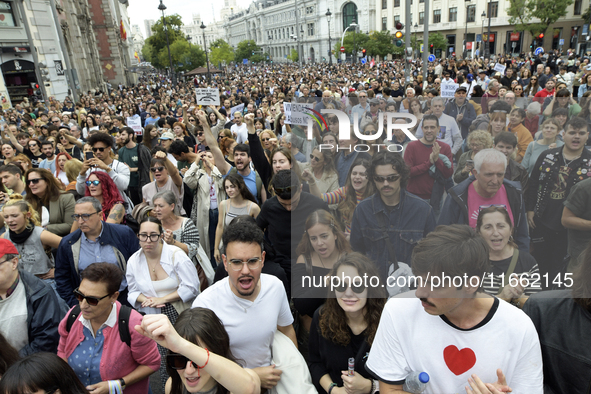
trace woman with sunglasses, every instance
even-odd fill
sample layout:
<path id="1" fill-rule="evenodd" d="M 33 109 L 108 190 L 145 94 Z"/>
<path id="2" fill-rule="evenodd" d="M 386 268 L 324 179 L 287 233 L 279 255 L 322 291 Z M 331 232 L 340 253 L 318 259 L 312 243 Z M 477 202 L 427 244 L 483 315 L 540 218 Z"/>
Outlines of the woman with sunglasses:
<path id="1" fill-rule="evenodd" d="M 513 221 L 505 206 L 501 205 L 481 206 L 478 216 L 476 228 L 477 233 L 486 241 L 489 247 L 489 258 L 491 265 L 491 272 L 484 276 L 483 288 L 486 293 L 496 296 L 521 308 L 529 296 L 541 290 L 540 282 L 535 280 L 539 275 L 538 265 L 534 257 L 527 252 L 519 249 L 513 239 Z"/>
<path id="2" fill-rule="evenodd" d="M 217 225 L 215 232 L 214 255 L 216 262 L 221 262 L 220 245 L 225 226 L 230 224 L 233 219 L 239 216 L 246 215 L 256 218 L 260 212 L 260 207 L 258 206 L 255 198 L 247 187 L 242 177 L 238 174 L 231 173 L 224 178 L 223 185 L 228 199 L 218 203 L 218 207 L 219 215 Z"/>
<path id="3" fill-rule="evenodd" d="M 315 312 L 310 330 L 308 361 L 312 381 L 320 393 L 342 394 L 346 392 L 373 393 L 377 387 L 377 381 L 373 381 L 365 368 L 365 362 L 375 336 L 386 298 L 385 290 L 381 285 L 369 286 L 362 280 L 364 276 L 378 278 L 379 276 L 374 264 L 366 257 L 358 253 L 349 253 L 340 258 L 329 272 L 329 279 L 346 278 L 328 296 L 324 305 Z M 347 375 L 349 358 L 354 358 L 354 376 Z"/>
<path id="4" fill-rule="evenodd" d="M 70 366 L 62 359 L 53 353 L 42 352 L 33 354 L 25 358 L 21 359 L 16 358 L 11 366 L 1 375 L 0 386 L 0 394 L 6 394 L 40 393 L 51 394 L 89 394 L 87 388 L 83 385 Z"/>
<path id="5" fill-rule="evenodd" d="M 53 175 L 49 170 L 37 168 L 28 170 L 25 175 L 25 185 L 26 194 L 25 199 L 41 217 L 43 223 L 48 223 L 46 229 L 51 232 L 62 237 L 70 233 L 74 220 L 72 216 L 74 212 L 75 201 L 73 195 L 69 193 L 65 193 L 61 184 Z M 44 210 L 48 211 L 48 216 L 44 216 Z"/>
<path id="6" fill-rule="evenodd" d="M 315 183 L 319 193 L 327 193 L 335 191 L 339 188 L 338 175 L 336 171 L 332 154 L 328 151 L 323 149 L 321 152 L 318 148 L 315 148 L 310 155 L 310 162 L 304 168 L 302 172 L 302 178 L 306 180 L 310 179 L 309 183 Z"/>
<path id="7" fill-rule="evenodd" d="M 108 263 L 93 263 L 80 272 L 81 280 L 79 287 L 73 291 L 79 304 L 71 309 L 66 316 L 70 315 L 75 308 L 79 308 L 77 316 L 68 330 L 68 317 L 64 318 L 59 325 L 60 338 L 57 355 L 68 363 L 82 383 L 91 393 L 106 394 L 116 387 L 125 389 L 125 394 L 147 394 L 149 389 L 149 376 L 158 370 L 161 358 L 155 343 L 134 330 L 135 326 L 141 324 L 142 317 L 140 313 L 131 309 L 128 321 L 130 341 L 130 347 L 121 339 L 119 324 L 122 305 L 117 300 L 124 272 L 116 265 Z"/>
<path id="8" fill-rule="evenodd" d="M 199 277 L 195 266 L 191 259 L 177 246 L 164 242 L 165 236 L 161 222 L 153 217 L 149 217 L 140 224 L 138 236 L 141 249 L 135 253 L 129 258 L 126 273 L 129 291 L 128 298 L 129 303 L 141 312 L 149 314 L 165 314 L 173 324 L 183 310 L 190 308 L 192 302 L 199 293 Z M 168 378 L 166 370 L 166 349 L 159 346 L 158 350 L 161 355 L 160 375 L 163 390 Z"/>
<path id="9" fill-rule="evenodd" d="M 538 77 L 536 76 L 532 76 L 529 83 L 524 87 L 524 93 L 525 97 L 532 98 L 534 97 L 537 92 L 541 90 L 541 88 L 538 83 Z"/>
<path id="10" fill-rule="evenodd" d="M 334 216 L 325 210 L 317 210 L 308 217 L 305 224 L 305 231 L 296 250 L 298 257 L 297 262 L 292 271 L 293 282 L 296 286 L 292 289 L 294 305 L 300 316 L 300 321 L 308 334 L 314 313 L 326 300 L 326 291 L 325 287 L 302 286 L 302 279 L 310 277 L 316 283 L 321 283 L 325 277 L 341 257 L 352 251 L 350 246 Z"/>
<path id="11" fill-rule="evenodd" d="M 222 323 L 215 313 L 209 309 L 197 307 L 182 312 L 173 326 L 167 317 L 162 315 L 145 315 L 140 326 L 135 327 L 137 331 L 157 342 L 161 347 L 169 349 L 166 359 L 166 367 L 170 377 L 166 385 L 165 394 L 203 393 L 212 394 L 260 394 L 260 380 L 257 374 L 251 369 L 242 368 L 231 353 L 229 337 Z"/>
<path id="12" fill-rule="evenodd" d="M 267 129 L 262 131 L 261 131 L 259 135 L 260 140 L 263 147 L 268 153 L 269 155 L 276 147 L 277 149 L 277 137 L 271 130 Z M 255 123 L 255 128 L 256 126 L 256 121 Z"/>
<path id="13" fill-rule="evenodd" d="M 168 190 L 173 192 L 177 199 L 181 215 L 185 216 L 186 213 L 183 207 L 184 192 L 183 179 L 180 175 L 178 170 L 167 157 L 167 153 L 161 150 L 155 153 L 154 157 L 151 162 L 150 169 L 153 175 L 154 181 L 143 186 L 142 191 L 143 201 L 149 203 L 149 205 L 153 206 L 153 197 L 158 191 Z"/>

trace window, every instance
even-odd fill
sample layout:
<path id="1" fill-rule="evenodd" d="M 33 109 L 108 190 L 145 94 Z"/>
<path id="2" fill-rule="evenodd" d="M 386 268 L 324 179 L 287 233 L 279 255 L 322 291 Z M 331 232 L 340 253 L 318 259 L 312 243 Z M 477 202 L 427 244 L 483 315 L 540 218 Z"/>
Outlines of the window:
<path id="1" fill-rule="evenodd" d="M 467 22 L 475 22 L 476 10 L 476 6 L 474 5 L 469 5 L 467 8 Z"/>
<path id="2" fill-rule="evenodd" d="M 382 0 L 382 9 L 387 9 L 387 0 Z"/>
<path id="3" fill-rule="evenodd" d="M 394 0 L 394 7 L 400 7 L 400 0 Z"/>
<path id="4" fill-rule="evenodd" d="M 454 7 L 449 9 L 449 22 L 457 22 L 457 7 Z"/>
<path id="5" fill-rule="evenodd" d="M 424 0 L 419 0 L 419 3 L 424 3 Z"/>
<path id="6" fill-rule="evenodd" d="M 489 2 L 489 6 L 488 6 L 490 14 L 491 17 L 494 18 L 498 17 L 498 2 Z"/>
<path id="7" fill-rule="evenodd" d="M 314 23 L 308 23 L 307 27 L 308 29 L 308 36 L 314 36 Z"/>
<path id="8" fill-rule="evenodd" d="M 0 27 L 15 27 L 16 25 L 15 17 L 14 16 L 13 3 L 8 1 L 0 1 Z"/>
<path id="9" fill-rule="evenodd" d="M 394 18 L 394 25 L 398 22 L 400 22 L 400 15 L 395 15 Z"/>
<path id="10" fill-rule="evenodd" d="M 353 21 L 357 22 L 357 7 L 355 3 L 351 2 L 347 4 L 346 4 L 343 9 L 343 30 L 350 26 Z"/>
<path id="11" fill-rule="evenodd" d="M 433 13 L 433 23 L 440 23 L 441 21 L 441 11 L 440 9 L 438 10 L 434 10 Z"/>
<path id="12" fill-rule="evenodd" d="M 418 23 L 419 25 L 423 25 L 424 23 L 424 12 L 419 12 L 419 19 Z"/>
<path id="13" fill-rule="evenodd" d="M 574 5 L 574 15 L 581 15 L 582 4 L 582 0 L 575 0 Z"/>
<path id="14" fill-rule="evenodd" d="M 387 17 L 383 17 L 382 20 L 382 31 L 388 30 L 387 29 Z"/>

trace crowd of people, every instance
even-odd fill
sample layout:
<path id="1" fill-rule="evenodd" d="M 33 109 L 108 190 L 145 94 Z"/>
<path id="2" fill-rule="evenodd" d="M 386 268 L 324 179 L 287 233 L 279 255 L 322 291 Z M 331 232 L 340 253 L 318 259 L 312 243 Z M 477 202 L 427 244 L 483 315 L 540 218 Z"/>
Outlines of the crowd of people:
<path id="1" fill-rule="evenodd" d="M 0 394 L 29 392 L 61 393 L 225 393 L 330 394 L 401 393 L 411 372 L 429 373 L 426 393 L 582 392 L 588 388 L 591 367 L 588 338 L 591 289 L 591 139 L 591 63 L 571 53 L 472 60 L 440 59 L 428 64 L 412 61 L 410 77 L 404 80 L 404 63 L 396 61 L 369 64 L 238 66 L 208 80 L 200 77 L 173 85 L 164 74 L 143 75 L 137 84 L 106 93 L 91 91 L 74 101 L 24 102 L 2 112 L 2 154 L 0 199 Z M 291 121 L 286 103 L 300 103 L 325 117 L 309 129 Z M 198 105 L 193 88 L 209 86 L 220 89 L 220 105 Z M 350 137 L 342 140 L 341 119 L 349 118 Z M 126 124 L 135 117 L 142 125 L 134 130 Z M 382 132 L 390 121 L 395 126 L 392 134 Z M 341 117 L 323 110 L 341 110 Z M 158 384 L 148 378 L 157 371 Z"/>

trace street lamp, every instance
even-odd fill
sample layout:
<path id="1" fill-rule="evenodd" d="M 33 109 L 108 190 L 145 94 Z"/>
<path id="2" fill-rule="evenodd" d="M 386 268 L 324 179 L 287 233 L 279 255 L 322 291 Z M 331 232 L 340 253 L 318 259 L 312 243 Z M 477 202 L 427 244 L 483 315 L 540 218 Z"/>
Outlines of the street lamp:
<path id="1" fill-rule="evenodd" d="M 491 21 L 491 15 L 492 17 L 491 8 L 491 3 L 489 0 L 488 5 L 488 28 L 486 44 L 485 48 L 486 50 L 485 54 L 485 58 L 490 58 L 490 49 Z"/>
<path id="2" fill-rule="evenodd" d="M 469 13 L 468 9 L 470 5 L 471 4 L 467 4 L 472 0 L 465 0 L 466 8 L 466 23 L 464 39 L 464 49 L 463 58 L 465 59 L 467 55 L 467 37 L 468 23 Z"/>
<path id="3" fill-rule="evenodd" d="M 483 55 L 484 55 L 484 47 L 486 44 L 484 40 L 483 32 L 484 26 L 484 22 L 486 18 L 486 13 L 484 10 L 481 15 L 482 24 L 481 35 L 481 42 L 482 44 L 480 49 Z"/>
<path id="4" fill-rule="evenodd" d="M 298 36 L 294 34 L 291 34 L 290 37 L 296 42 L 296 46 L 297 50 L 296 51 L 298 55 L 298 61 L 301 65 L 301 58 L 299 45 Z M 292 60 L 293 62 L 293 59 Z"/>
<path id="5" fill-rule="evenodd" d="M 203 40 L 204 48 L 206 56 L 206 61 L 208 73 L 208 82 L 210 86 L 211 84 L 211 79 L 209 62 L 208 57 L 207 46 L 205 36 L 205 29 L 206 27 L 202 20 L 200 27 L 202 30 L 203 36 Z"/>
<path id="6" fill-rule="evenodd" d="M 354 28 L 353 37 L 354 41 L 353 50 L 353 64 L 357 63 L 356 62 L 357 53 L 356 42 L 356 31 L 358 26 L 356 22 L 356 18 L 354 15 L 353 18 L 352 22 L 350 26 Z"/>
<path id="7" fill-rule="evenodd" d="M 163 0 L 160 0 L 160 4 L 157 8 L 162 11 L 162 15 L 163 25 L 165 30 L 167 43 L 168 55 L 169 55 L 170 69 L 172 81 L 173 86 L 176 86 L 176 76 L 174 70 L 171 54 L 170 50 L 169 39 L 168 31 L 164 15 L 164 11 L 168 8 L 163 4 Z"/>
<path id="8" fill-rule="evenodd" d="M 330 11 L 330 9 L 328 9 L 325 15 L 326 15 L 328 21 L 328 25 L 329 43 L 328 55 L 329 57 L 329 64 L 331 65 L 333 64 L 332 57 L 331 37 L 330 27 L 330 23 L 332 14 Z"/>
<path id="9" fill-rule="evenodd" d="M 300 38 L 299 42 L 301 43 L 301 49 L 302 55 L 301 57 L 298 55 L 300 62 L 304 63 L 305 65 L 304 50 L 304 41 L 303 43 L 304 37 L 304 33 L 303 26 L 300 26 L 300 33 L 299 38 Z M 299 52 L 299 49 L 298 50 Z"/>
<path id="10" fill-rule="evenodd" d="M 414 28 L 415 32 L 415 46 L 416 44 L 415 52 L 417 59 L 419 56 L 417 36 L 418 28 L 418 24 L 415 22 Z"/>

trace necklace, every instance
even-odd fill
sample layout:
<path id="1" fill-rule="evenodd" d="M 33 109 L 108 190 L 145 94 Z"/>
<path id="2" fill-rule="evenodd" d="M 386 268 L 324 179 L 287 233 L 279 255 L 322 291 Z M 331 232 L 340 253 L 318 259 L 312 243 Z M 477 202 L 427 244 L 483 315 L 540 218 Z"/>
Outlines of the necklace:
<path id="1" fill-rule="evenodd" d="M 327 268 L 328 269 L 325 265 L 321 256 L 320 255 L 319 253 L 318 256 L 320 260 L 323 267 L 323 268 Z M 337 262 L 340 258 L 340 254 L 341 256 L 340 251 L 339 253 L 336 260 Z M 334 261 L 333 264 L 334 266 Z"/>
<path id="2" fill-rule="evenodd" d="M 567 162 L 566 158 L 565 157 L 563 153 L 563 160 L 566 167 L 568 167 L 572 162 L 580 157 L 580 156 L 581 155 L 577 156 L 571 160 Z"/>

